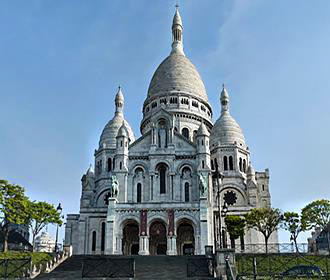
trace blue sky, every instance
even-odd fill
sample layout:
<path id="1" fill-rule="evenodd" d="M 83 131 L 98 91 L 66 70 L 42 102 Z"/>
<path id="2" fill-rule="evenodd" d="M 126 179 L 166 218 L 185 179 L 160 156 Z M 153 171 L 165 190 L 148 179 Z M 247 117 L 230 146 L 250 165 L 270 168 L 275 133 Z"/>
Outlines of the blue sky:
<path id="1" fill-rule="evenodd" d="M 174 12 L 175 1 L 156 0 L 152 1 L 66 0 L 51 1 L 47 0 L 2 0 L 0 7 L 0 177 L 24 186 L 31 199 L 48 201 L 56 205 L 61 201 L 65 213 L 78 213 L 81 188 L 80 181 L 82 175 L 93 161 L 93 154 L 104 126 L 114 113 L 114 98 L 118 85 L 122 86 L 126 98 L 125 115 L 137 135 L 142 117 L 141 111 L 151 77 L 158 65 L 170 53 L 171 35 L 171 23 Z M 252 163 L 257 170 L 270 169 L 270 186 L 273 206 L 286 211 L 299 210 L 311 200 L 330 197 L 329 177 L 330 97 L 330 54 L 330 1 L 272 0 L 202 0 L 181 0 L 179 9 L 183 19 L 185 53 L 197 67 L 204 81 L 213 110 L 215 122 L 219 115 L 219 96 L 221 84 L 225 83 L 231 98 L 231 112 L 242 128 L 251 152 Z M 281 241 L 288 241 L 287 234 L 280 234 Z"/>

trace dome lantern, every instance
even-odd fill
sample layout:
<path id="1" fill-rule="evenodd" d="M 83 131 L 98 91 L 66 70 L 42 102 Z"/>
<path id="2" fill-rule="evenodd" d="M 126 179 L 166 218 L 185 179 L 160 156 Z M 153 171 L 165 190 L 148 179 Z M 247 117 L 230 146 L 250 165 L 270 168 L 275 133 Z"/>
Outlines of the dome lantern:
<path id="1" fill-rule="evenodd" d="M 176 11 L 173 19 L 172 28 L 172 53 L 174 52 L 178 52 L 184 55 L 183 48 L 183 26 L 181 17 L 179 11 L 178 7 L 180 6 L 176 5 Z"/>

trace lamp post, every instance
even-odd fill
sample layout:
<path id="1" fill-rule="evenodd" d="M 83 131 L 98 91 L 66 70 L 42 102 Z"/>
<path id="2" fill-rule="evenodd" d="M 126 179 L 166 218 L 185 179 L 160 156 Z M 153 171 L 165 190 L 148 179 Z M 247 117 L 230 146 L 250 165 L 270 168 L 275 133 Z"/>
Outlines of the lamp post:
<path id="1" fill-rule="evenodd" d="M 58 230 L 59 226 L 57 223 L 56 233 L 55 248 L 55 253 L 59 252 L 58 251 Z M 61 204 L 60 202 L 56 209 L 59 214 L 60 214 L 62 213 L 62 209 Z"/>
<path id="2" fill-rule="evenodd" d="M 222 231 L 222 235 L 223 241 L 222 239 L 223 244 L 223 248 L 227 248 L 227 240 L 226 236 L 227 238 L 226 231 L 226 226 L 223 226 Z M 228 207 L 226 202 L 225 201 L 222 207 L 221 215 L 224 219 L 225 220 L 228 210 Z"/>
<path id="3" fill-rule="evenodd" d="M 217 249 L 221 249 L 223 248 L 222 235 L 222 231 L 221 212 L 221 204 L 220 193 L 221 185 L 222 175 L 219 170 L 218 166 L 216 163 L 215 170 L 215 175 L 217 183 L 217 201 L 218 213 L 217 217 L 218 221 L 217 234 L 217 244 L 216 242 Z"/>

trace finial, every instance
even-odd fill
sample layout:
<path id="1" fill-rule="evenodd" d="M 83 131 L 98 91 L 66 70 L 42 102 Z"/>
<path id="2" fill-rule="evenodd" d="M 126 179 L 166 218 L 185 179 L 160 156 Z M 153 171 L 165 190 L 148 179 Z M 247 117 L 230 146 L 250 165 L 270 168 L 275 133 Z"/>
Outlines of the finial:
<path id="1" fill-rule="evenodd" d="M 178 1 L 175 6 L 177 10 L 179 7 Z"/>
<path id="2" fill-rule="evenodd" d="M 225 83 L 222 84 L 223 89 L 225 89 Z"/>

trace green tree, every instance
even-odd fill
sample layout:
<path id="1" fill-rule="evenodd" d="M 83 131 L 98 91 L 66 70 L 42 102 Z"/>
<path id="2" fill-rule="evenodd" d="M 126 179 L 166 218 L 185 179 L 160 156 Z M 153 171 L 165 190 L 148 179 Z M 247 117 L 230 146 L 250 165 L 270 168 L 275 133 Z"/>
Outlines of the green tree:
<path id="1" fill-rule="evenodd" d="M 62 225 L 62 221 L 60 215 L 57 211 L 54 206 L 46 202 L 30 202 L 29 211 L 30 220 L 29 224 L 31 229 L 32 235 L 32 240 L 33 250 L 35 246 L 35 238 L 47 224 L 55 224 Z"/>
<path id="2" fill-rule="evenodd" d="M 4 241 L 3 244 L 3 250 L 5 253 L 8 249 L 8 241 L 10 226 L 11 223 L 18 224 L 28 224 L 28 210 L 29 201 L 24 192 L 24 188 L 18 185 L 14 185 L 5 180 L 0 180 L 0 230 L 3 236 Z"/>
<path id="3" fill-rule="evenodd" d="M 291 233 L 291 238 L 295 244 L 296 252 L 299 253 L 299 250 L 297 244 L 297 239 L 299 234 L 307 230 L 307 226 L 304 220 L 302 220 L 298 213 L 292 212 L 285 212 L 283 216 L 282 226 L 283 228 Z"/>
<path id="4" fill-rule="evenodd" d="M 314 229 L 314 230 L 319 227 L 321 230 L 327 230 L 330 223 L 330 200 L 323 199 L 321 200 L 316 200 L 312 202 L 305 206 L 302 210 L 301 218 L 304 223 L 305 223 L 308 230 L 310 229 Z M 330 254 L 330 246 L 329 229 L 326 233 L 327 239 L 327 243 L 329 252 Z"/>
<path id="5" fill-rule="evenodd" d="M 282 218 L 281 212 L 279 209 L 275 208 L 254 208 L 249 212 L 245 215 L 246 223 L 248 228 L 257 230 L 263 234 L 265 240 L 266 252 L 267 254 L 268 252 L 268 242 L 269 238 L 274 231 L 276 231 L 281 222 Z"/>
<path id="6" fill-rule="evenodd" d="M 226 227 L 230 237 L 231 243 L 231 248 L 235 248 L 235 240 L 240 237 L 244 235 L 244 231 L 246 224 L 246 223 L 245 219 L 239 216 L 235 215 L 230 215 L 225 217 L 225 221 Z"/>

